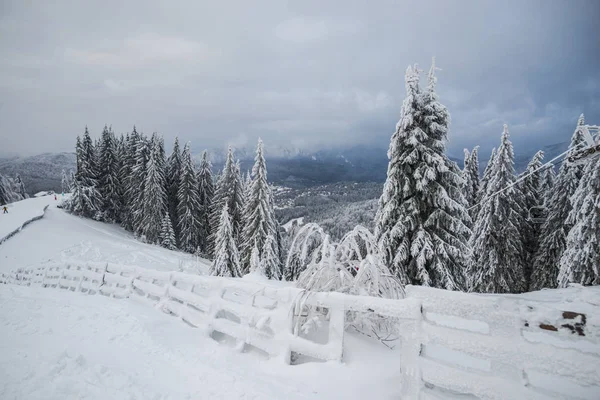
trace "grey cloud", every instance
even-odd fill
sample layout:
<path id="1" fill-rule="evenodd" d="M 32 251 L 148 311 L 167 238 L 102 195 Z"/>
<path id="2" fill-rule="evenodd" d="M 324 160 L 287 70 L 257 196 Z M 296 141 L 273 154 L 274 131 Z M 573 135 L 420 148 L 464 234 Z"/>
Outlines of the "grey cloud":
<path id="1" fill-rule="evenodd" d="M 34 153 L 72 149 L 74 138 L 87 125 L 97 134 L 106 122 L 119 132 L 131 130 L 133 123 L 146 132 L 160 131 L 169 142 L 177 135 L 198 150 L 231 142 L 252 144 L 258 136 L 274 144 L 306 147 L 341 146 L 363 143 L 385 147 L 399 117 L 404 91 L 405 66 L 416 62 L 426 71 L 434 54 L 440 67 L 438 89 L 441 99 L 453 115 L 448 150 L 460 158 L 463 148 L 481 144 L 482 159 L 497 142 L 504 123 L 508 123 L 517 149 L 568 140 L 580 112 L 585 112 L 589 121 L 600 123 L 600 68 L 600 30 L 594 18 L 600 14 L 600 2 L 583 1 L 428 2 L 364 1 L 243 2 L 144 1 L 34 2 L 6 0 L 0 8 L 0 138 L 4 144 L 2 152 Z"/>

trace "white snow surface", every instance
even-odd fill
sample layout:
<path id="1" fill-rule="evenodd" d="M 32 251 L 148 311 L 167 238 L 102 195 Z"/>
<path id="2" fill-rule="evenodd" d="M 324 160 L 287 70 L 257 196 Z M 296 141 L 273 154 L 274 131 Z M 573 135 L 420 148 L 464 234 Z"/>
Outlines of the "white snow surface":
<path id="1" fill-rule="evenodd" d="M 203 335 L 199 329 L 194 329 L 138 300 L 117 300 L 102 296 L 93 296 L 47 288 L 0 285 L 0 398 L 5 399 L 210 399 L 362 399 L 366 398 L 385 399 L 399 398 L 397 355 L 379 345 L 371 344 L 348 334 L 348 363 L 308 363 L 292 366 L 283 365 L 279 359 L 266 360 L 261 354 L 242 354 Z"/>
<path id="2" fill-rule="evenodd" d="M 566 289 L 541 291 L 519 295 L 476 295 L 419 287 L 406 287 L 409 300 L 422 302 L 425 318 L 412 334 L 416 351 L 423 344 L 421 357 L 396 347 L 393 351 L 362 336 L 344 335 L 343 362 L 310 362 L 289 366 L 277 358 L 267 359 L 262 352 L 248 350 L 251 354 L 242 353 L 205 335 L 202 329 L 193 328 L 155 308 L 140 296 L 123 300 L 36 286 L 25 287 L 8 284 L 0 286 L 0 399 L 230 399 L 318 399 L 400 398 L 402 376 L 399 366 L 403 357 L 419 365 L 424 380 L 445 390 L 426 390 L 428 398 L 472 398 L 454 394 L 450 391 L 474 393 L 483 398 L 547 398 L 545 389 L 560 394 L 559 398 L 594 399 L 600 384 L 600 287 L 586 288 L 576 285 Z M 0 246 L 0 274 L 50 261 L 102 261 L 164 271 L 182 270 L 190 274 L 205 274 L 209 264 L 190 255 L 142 243 L 118 226 L 75 217 L 57 208 L 53 195 L 14 203 L 8 213 L 0 216 L 2 232 L 11 232 L 49 206 L 42 219 L 32 222 Z M 582 320 L 564 320 L 561 311 L 574 311 L 587 315 L 586 337 L 580 337 L 565 329 L 555 332 L 538 329 L 540 323 L 557 326 Z M 259 276 L 246 276 L 240 281 L 281 287 L 289 283 L 265 281 Z M 331 294 L 337 308 L 352 309 L 348 298 L 340 294 Z M 526 388 L 517 372 L 524 367 L 534 391 Z M 361 309 L 362 300 L 357 297 L 355 306 Z"/>
<path id="3" fill-rule="evenodd" d="M 54 202 L 54 196 L 44 196 L 42 197 L 32 198 L 12 203 L 8 205 L 8 213 L 5 214 L 0 208 L 0 242 L 8 235 L 21 227 L 25 223 L 33 218 L 43 215 L 44 211 L 44 207 Z"/>
<path id="4" fill-rule="evenodd" d="M 103 223 L 75 216 L 56 208 L 58 201 L 51 195 L 13 203 L 8 214 L 0 215 L 0 238 L 4 237 L 4 232 L 9 233 L 31 218 L 42 214 L 45 205 L 50 205 L 43 218 L 28 225 L 20 232 L 0 245 L 0 273 L 47 261 L 57 261 L 73 259 L 81 261 L 106 261 L 168 271 L 181 270 L 194 273 L 205 274 L 209 267 L 209 262 L 186 253 L 164 249 L 158 246 L 142 243 L 118 225 Z"/>

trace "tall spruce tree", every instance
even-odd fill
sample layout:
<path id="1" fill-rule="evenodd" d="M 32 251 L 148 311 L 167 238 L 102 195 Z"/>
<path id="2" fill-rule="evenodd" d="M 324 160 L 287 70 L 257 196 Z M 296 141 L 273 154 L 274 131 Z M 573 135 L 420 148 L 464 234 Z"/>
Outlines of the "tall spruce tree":
<path id="1" fill-rule="evenodd" d="M 80 136 L 77 136 L 76 139 L 75 154 L 76 152 L 76 174 L 78 175 L 80 174 L 82 170 L 83 152 L 83 147 L 82 142 Z M 86 129 L 87 131 L 87 126 Z"/>
<path id="2" fill-rule="evenodd" d="M 229 147 L 226 161 L 221 175 L 218 181 L 213 201 L 211 216 L 211 225 L 210 254 L 214 254 L 216 239 L 216 235 L 224 204 L 227 203 L 228 207 L 228 214 L 231 219 L 232 233 L 237 245 L 239 245 L 239 239 L 242 219 L 243 197 L 243 189 L 240 174 L 233 157 L 233 149 Z"/>
<path id="3" fill-rule="evenodd" d="M 456 290 L 465 289 L 464 269 L 466 265 L 468 252 L 467 242 L 470 231 L 466 224 L 469 220 L 464 197 L 461 190 L 462 180 L 458 166 L 449 160 L 445 153 L 445 147 L 449 118 L 446 108 L 439 103 L 435 90 L 436 79 L 434 75 L 435 65 L 430 70 L 428 89 L 422 93 L 419 87 L 419 77 L 416 68 L 408 67 L 406 74 L 406 97 L 402 107 L 401 118 L 392 137 L 388 154 L 389 162 L 386 181 L 375 220 L 375 232 L 384 254 L 385 261 L 389 268 L 403 282 Z"/>
<path id="4" fill-rule="evenodd" d="M 131 205 L 132 228 L 136 236 L 143 236 L 143 227 L 142 222 L 144 215 L 144 192 L 145 178 L 147 175 L 147 169 L 151 151 L 150 143 L 145 135 L 142 133 L 134 136 L 135 156 L 135 163 L 132 168 L 129 190 Z"/>
<path id="5" fill-rule="evenodd" d="M 523 258 L 524 256 L 524 272 L 528 287 L 529 286 L 532 270 L 533 257 L 535 256 L 539 243 L 540 224 L 535 221 L 543 216 L 542 208 L 543 204 L 543 199 L 541 191 L 541 182 L 543 161 L 544 155 L 543 151 L 538 151 L 529 163 L 525 171 L 519 175 L 519 179 L 524 178 L 518 185 L 523 195 L 524 204 L 523 205 L 523 227 L 520 229 L 524 239 Z"/>
<path id="6" fill-rule="evenodd" d="M 469 169 L 470 157 L 470 153 L 468 149 L 464 147 L 463 151 L 464 155 L 463 160 L 463 167 L 462 172 L 465 197 L 468 200 L 471 195 L 472 185 L 470 185 L 470 173 Z"/>
<path id="7" fill-rule="evenodd" d="M 470 152 L 466 149 L 464 151 L 465 155 L 463 171 L 462 173 L 464 182 L 464 194 L 466 199 L 470 217 L 471 217 L 473 221 L 476 215 L 475 208 L 473 208 L 477 202 L 480 187 L 479 168 L 478 151 L 478 145 Z"/>
<path id="8" fill-rule="evenodd" d="M 546 209 L 554 187 L 556 179 L 556 174 L 554 166 L 547 168 L 543 171 L 541 181 L 541 189 L 540 189 L 544 207 Z"/>
<path id="9" fill-rule="evenodd" d="M 489 159 L 484 170 L 482 178 L 480 179 L 479 188 L 476 197 L 475 206 L 471 209 L 472 221 L 474 223 L 480 208 L 479 204 L 486 195 L 487 189 L 487 185 L 491 171 L 491 167 L 494 162 L 496 154 L 496 148 L 493 148 Z"/>
<path id="10" fill-rule="evenodd" d="M 233 229 L 228 211 L 228 203 L 224 201 L 222 211 L 219 220 L 219 222 L 215 237 L 215 256 L 210 269 L 210 275 L 232 277 L 241 277 L 241 269 L 239 261 L 239 256 L 236 242 L 233 236 Z"/>
<path id="11" fill-rule="evenodd" d="M 600 158 L 591 160 L 585 165 L 582 177 L 574 194 L 571 199 L 573 207 L 566 222 L 572 226 L 566 240 L 566 247 L 560 259 L 560 267 L 558 277 L 558 287 L 564 288 L 570 283 L 575 283 L 583 285 L 600 285 Z"/>
<path id="12" fill-rule="evenodd" d="M 582 175 L 582 166 L 570 164 L 566 161 L 561 164 L 554 187 L 545 204 L 547 215 L 546 219 L 541 228 L 539 248 L 534 259 L 530 290 L 536 290 L 544 288 L 556 288 L 560 262 L 562 255 L 565 250 L 567 236 L 573 225 L 567 219 L 572 209 L 571 198 L 576 190 Z M 579 118 L 576 128 L 572 136 L 569 148 L 570 150 L 566 157 L 567 158 L 577 149 L 579 149 L 584 140 L 579 127 L 585 124 L 583 113 Z"/>
<path id="13" fill-rule="evenodd" d="M 196 250 L 200 243 L 201 225 L 201 207 L 198 192 L 198 183 L 191 156 L 191 150 L 188 142 L 184 147 L 181 159 L 181 165 L 180 178 L 178 186 L 177 199 L 178 207 L 177 207 L 179 238 L 180 248 L 188 252 L 192 253 Z"/>
<path id="14" fill-rule="evenodd" d="M 199 218 L 200 222 L 199 245 L 201 254 L 209 256 L 209 238 L 211 234 L 210 214 L 211 212 L 214 193 L 214 186 L 212 172 L 212 167 L 205 150 L 202 155 L 202 159 L 198 173 L 198 193 L 200 205 L 200 214 Z"/>
<path id="15" fill-rule="evenodd" d="M 128 151 L 128 135 L 121 134 L 119 138 L 116 141 L 116 152 L 117 160 L 116 164 L 117 174 L 119 185 L 119 197 L 120 209 L 117 218 L 119 222 L 123 223 L 125 217 L 127 212 L 125 200 L 126 182 L 126 176 L 122 176 L 125 170 L 125 164 L 127 163 Z"/>
<path id="16" fill-rule="evenodd" d="M 136 165 L 136 159 L 137 141 L 139 140 L 139 136 L 134 125 L 132 134 L 126 136 L 125 141 L 125 146 L 124 155 L 121 166 L 120 175 L 120 180 L 123 185 L 122 199 L 123 205 L 122 226 L 129 231 L 134 231 L 134 222 L 135 202 L 140 186 L 135 186 L 133 169 Z"/>
<path id="17" fill-rule="evenodd" d="M 75 181 L 75 172 L 74 170 L 70 170 L 69 177 L 69 184 L 68 188 L 70 192 L 71 191 L 73 190 L 73 186 Z"/>
<path id="18" fill-rule="evenodd" d="M 177 211 L 179 203 L 178 202 L 178 195 L 182 166 L 181 152 L 180 150 L 178 137 L 176 137 L 174 143 L 173 150 L 167 161 L 167 171 L 166 175 L 168 192 L 168 207 L 171 221 L 175 221 L 179 221 Z M 180 235 L 178 222 L 176 222 L 174 229 L 178 244 Z"/>
<path id="19" fill-rule="evenodd" d="M 70 184 L 69 179 L 65 170 L 66 169 L 63 169 L 61 175 L 61 190 L 63 194 L 66 193 L 68 193 L 70 189 Z"/>
<path id="20" fill-rule="evenodd" d="M 16 190 L 19 195 L 22 199 L 25 199 L 29 197 L 26 192 L 25 188 L 24 183 L 20 175 L 20 174 L 17 173 L 15 177 L 15 182 Z"/>
<path id="21" fill-rule="evenodd" d="M 106 220 L 119 222 L 122 211 L 122 203 L 121 184 L 119 178 L 119 168 L 118 145 L 114 133 L 105 126 L 102 135 L 100 143 L 99 176 L 98 188 L 103 200 L 103 205 L 102 209 Z"/>
<path id="22" fill-rule="evenodd" d="M 523 248 L 523 238 L 520 230 L 523 225 L 523 205 L 522 193 L 517 186 L 508 187 L 516 180 L 514 173 L 514 156 L 512 144 L 509 139 L 508 127 L 504 124 L 504 131 L 501 138 L 501 143 L 493 160 L 493 164 L 489 165 L 489 173 L 486 188 L 486 196 L 482 200 L 477 218 L 475 222 L 471 239 L 472 255 L 470 270 L 471 290 L 478 292 L 493 293 L 516 293 L 524 291 L 526 285 L 524 271 Z"/>
<path id="23" fill-rule="evenodd" d="M 101 211 L 103 203 L 101 195 L 97 189 L 97 177 L 96 160 L 94 152 L 94 146 L 87 127 L 86 126 L 82 141 L 78 140 L 76 148 L 77 169 L 73 193 L 70 202 L 69 209 L 75 214 L 91 218 L 96 218 Z"/>
<path id="24" fill-rule="evenodd" d="M 0 173 L 0 205 L 4 205 L 11 202 L 12 201 L 10 191 L 10 189 L 6 186 L 7 181 Z"/>
<path id="25" fill-rule="evenodd" d="M 150 142 L 150 151 L 148 160 L 146 166 L 143 189 L 143 195 L 141 204 L 142 216 L 141 214 L 140 235 L 149 243 L 158 243 L 164 215 L 167 211 L 167 200 L 165 170 L 164 148 L 162 139 L 158 134 L 154 133 Z"/>
<path id="26" fill-rule="evenodd" d="M 81 171 L 77 172 L 81 174 L 81 178 L 86 181 L 86 183 L 94 182 L 94 186 L 98 175 L 97 166 L 97 161 L 95 153 L 95 149 L 93 141 L 86 126 L 82 141 L 81 142 L 82 159 L 81 164 Z"/>
<path id="27" fill-rule="evenodd" d="M 263 152 L 263 141 L 259 139 L 256 151 L 255 162 L 252 171 L 252 180 L 248 190 L 244 210 L 244 225 L 242 235 L 242 245 L 241 264 L 243 273 L 248 273 L 250 269 L 250 263 L 253 250 L 256 246 L 261 263 L 261 268 L 268 278 L 279 277 L 279 264 L 275 255 L 275 238 L 276 234 L 273 211 L 271 207 L 271 192 L 267 180 L 267 174 L 266 163 Z"/>

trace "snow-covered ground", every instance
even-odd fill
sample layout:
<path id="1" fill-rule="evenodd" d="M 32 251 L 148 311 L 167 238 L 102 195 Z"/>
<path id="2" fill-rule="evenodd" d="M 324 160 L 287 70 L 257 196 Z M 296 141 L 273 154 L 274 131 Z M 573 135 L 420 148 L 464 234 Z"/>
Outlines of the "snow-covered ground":
<path id="1" fill-rule="evenodd" d="M 7 205 L 8 213 L 5 213 L 0 209 L 0 241 L 13 232 L 21 227 L 25 223 L 33 218 L 43 215 L 44 207 L 54 202 L 54 196 L 42 196 L 44 197 L 33 198 L 13 203 Z"/>
<path id="2" fill-rule="evenodd" d="M 391 350 L 364 337 L 346 333 L 343 346 L 344 362 L 308 362 L 293 366 L 285 365 L 280 358 L 267 359 L 263 353 L 249 350 L 252 354 L 238 353 L 234 347 L 205 336 L 203 329 L 194 328 L 156 309 L 139 295 L 124 300 L 36 286 L 25 287 L 9 284 L 0 286 L 0 399 L 192 399 L 196 398 L 325 399 L 399 398 L 401 387 L 400 363 L 404 354 L 398 345 Z M 576 287 L 517 295 L 474 295 L 417 287 L 407 287 L 408 296 L 422 301 L 425 318 L 420 325 L 422 344 L 423 376 L 428 382 L 460 391 L 476 389 L 495 398 L 520 398 L 529 393 L 517 375 L 504 372 L 527 369 L 529 382 L 540 390 L 547 388 L 571 398 L 594 399 L 594 390 L 600 386 L 600 347 L 598 340 L 600 288 Z M 15 203 L 5 221 L 17 226 L 39 214 L 46 204 L 50 204 L 43 218 L 32 223 L 0 245 L 0 273 L 7 273 L 21 267 L 34 266 L 49 260 L 105 261 L 167 271 L 182 270 L 192 274 L 205 273 L 209 263 L 187 254 L 141 243 L 120 227 L 73 216 L 56 207 L 57 203 L 52 196 Z M 428 398 L 471 398 L 441 390 L 427 390 Z M 583 323 L 587 337 L 580 337 L 564 326 Z M 563 311 L 583 312 L 588 318 L 564 319 Z M 557 332 L 539 329 L 540 324 L 550 324 Z M 571 386 L 573 380 L 587 385 Z M 246 280 L 261 281 L 249 275 Z"/>
<path id="3" fill-rule="evenodd" d="M 142 243 L 118 225 L 112 225 L 74 216 L 56 208 L 58 201 L 54 201 L 54 196 L 47 196 L 14 203 L 8 214 L 0 215 L 0 239 L 4 230 L 10 232 L 32 217 L 41 214 L 44 206 L 50 204 L 43 218 L 28 225 L 19 233 L 0 245 L 0 271 L 5 272 L 18 268 L 51 260 L 55 261 L 67 259 L 74 259 L 82 261 L 108 261 L 162 270 L 183 270 L 191 272 L 205 273 L 208 269 L 208 262 L 188 254 Z"/>
<path id="4" fill-rule="evenodd" d="M 399 391 L 399 354 L 382 346 L 348 334 L 346 342 L 345 364 L 315 362 L 287 367 L 278 359 L 267 360 L 263 354 L 244 354 L 203 335 L 201 330 L 193 328 L 139 300 L 121 300 L 47 288 L 0 285 L 0 398 L 5 399 L 220 399 L 297 399 L 334 398 L 357 399 L 373 396 L 378 399 L 397 398 Z M 0 245 L 0 273 L 52 260 L 109 261 L 168 271 L 182 269 L 191 273 L 206 273 L 209 263 L 187 254 L 141 243 L 120 227 L 73 216 L 56 207 L 53 195 L 16 203 L 9 210 L 12 225 L 22 223 L 49 205 L 44 217 L 28 225 L 20 232 Z"/>
<path id="5" fill-rule="evenodd" d="M 230 347 L 203 336 L 200 330 L 192 328 L 138 300 L 121 300 L 44 288 L 0 285 L 0 398 L 5 399 L 230 399 L 365 399 L 398 399 L 398 355 L 379 345 L 372 345 L 349 335 L 348 363 L 310 363 L 286 367 L 279 359 L 266 360 L 261 354 L 240 354 Z"/>

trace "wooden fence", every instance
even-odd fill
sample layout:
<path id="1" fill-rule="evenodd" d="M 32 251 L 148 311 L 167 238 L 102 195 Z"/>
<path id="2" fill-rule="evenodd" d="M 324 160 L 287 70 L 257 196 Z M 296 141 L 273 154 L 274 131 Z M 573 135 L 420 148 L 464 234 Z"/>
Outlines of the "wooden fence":
<path id="1" fill-rule="evenodd" d="M 590 304 L 572 304 L 583 309 L 561 309 L 562 305 L 529 299 L 525 296 L 480 295 L 409 286 L 405 300 L 393 300 L 336 293 L 310 293 L 294 287 L 276 287 L 246 280 L 193 275 L 176 272 L 165 272 L 118 264 L 72 261 L 21 269 L 1 277 L 2 282 L 58 288 L 91 294 L 100 294 L 117 298 L 141 298 L 152 302 L 160 309 L 199 329 L 207 336 L 217 333 L 233 338 L 239 347 L 252 346 L 289 364 L 292 352 L 322 360 L 343 360 L 343 343 L 345 323 L 349 312 L 372 313 L 398 321 L 401 343 L 399 366 L 403 398 L 410 399 L 440 398 L 448 394 L 484 399 L 600 399 L 600 324 Z M 299 321 L 307 308 L 320 309 L 327 317 L 327 322 L 323 327 L 325 340 L 314 340 L 301 333 Z"/>

